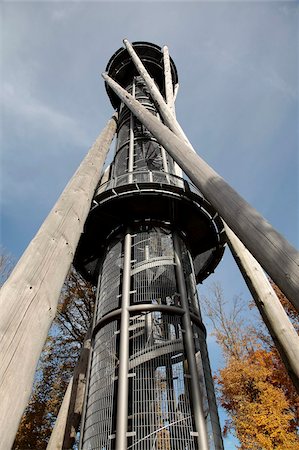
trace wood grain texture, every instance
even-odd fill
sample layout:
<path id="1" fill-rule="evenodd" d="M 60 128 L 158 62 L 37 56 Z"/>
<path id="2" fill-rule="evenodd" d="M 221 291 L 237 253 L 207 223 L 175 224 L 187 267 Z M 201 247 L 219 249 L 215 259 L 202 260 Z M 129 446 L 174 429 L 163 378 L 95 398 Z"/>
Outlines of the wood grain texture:
<path id="1" fill-rule="evenodd" d="M 71 449 L 75 441 L 76 437 L 78 431 L 83 410 L 84 398 L 86 383 L 88 363 L 90 354 L 91 340 L 91 330 L 89 330 L 85 338 L 83 346 L 80 353 L 79 359 L 75 367 L 74 372 L 64 396 L 50 439 L 47 446 L 47 450 L 54 450 Z"/>
<path id="2" fill-rule="evenodd" d="M 164 46 L 162 50 L 163 54 L 164 72 L 165 82 L 165 86 L 166 102 L 164 106 L 168 107 L 169 111 L 172 115 L 176 123 L 179 125 L 175 118 L 176 117 L 175 110 L 175 101 L 173 87 L 172 76 L 171 71 L 169 51 L 167 46 Z M 174 166 L 174 171 L 176 176 L 183 178 L 183 174 L 181 169 L 175 161 Z M 177 126 L 177 131 L 179 131 L 179 134 L 175 133 L 177 135 L 184 137 L 184 136 L 181 132 L 181 127 Z"/>
<path id="3" fill-rule="evenodd" d="M 71 263 L 82 231 L 107 153 L 116 130 L 116 117 L 114 116 L 108 123 L 93 145 L 33 239 L 25 251 L 8 280 L 3 286 L 0 293 L 0 350 L 1 354 L 0 377 L 0 449 L 6 450 L 10 448 L 14 440 L 18 425 L 30 395 L 36 366 L 50 326 L 55 315 L 60 292 Z"/>
<path id="4" fill-rule="evenodd" d="M 73 448 L 82 417 L 85 394 L 87 379 L 88 364 L 91 351 L 91 328 L 86 335 L 79 359 L 74 371 L 73 378 L 72 392 L 71 393 L 67 418 L 62 448 L 66 449 Z M 46 450 L 52 450 L 51 448 Z"/>
<path id="5" fill-rule="evenodd" d="M 159 108 L 159 111 L 165 123 L 174 133 L 179 134 L 183 136 L 185 141 L 190 144 L 190 143 L 184 132 L 176 120 L 173 120 L 173 115 L 170 108 L 166 104 L 162 95 L 159 90 L 154 81 L 150 76 L 145 67 L 132 46 L 125 38 L 124 43 L 128 52 L 129 53 L 136 68 L 138 72 L 145 82 L 154 101 Z"/>
<path id="6" fill-rule="evenodd" d="M 213 169 L 198 155 L 191 148 L 183 139 L 176 136 L 172 131 L 149 112 L 125 90 L 107 75 L 103 74 L 104 78 L 109 85 L 135 115 L 154 136 L 179 165 L 194 184 L 202 193 L 259 263 L 299 312 L 299 252 L 280 234 L 247 202 Z"/>
<path id="7" fill-rule="evenodd" d="M 65 433 L 66 425 L 68 416 L 68 412 L 70 403 L 71 395 L 73 384 L 73 376 L 70 380 L 61 405 L 50 439 L 47 446 L 47 450 L 63 450 L 63 440 Z"/>
<path id="8" fill-rule="evenodd" d="M 298 393 L 299 393 L 299 337 L 288 317 L 275 292 L 261 266 L 227 225 L 225 223 L 225 229 L 228 239 L 228 244 L 235 260 L 253 297 L 255 302 L 284 363 L 289 374 Z"/>
<path id="9" fill-rule="evenodd" d="M 170 62 L 169 51 L 167 46 L 164 46 L 162 50 L 163 54 L 164 69 L 165 83 L 165 88 L 166 102 L 173 116 L 175 116 L 174 98 L 173 87 L 171 71 Z"/>

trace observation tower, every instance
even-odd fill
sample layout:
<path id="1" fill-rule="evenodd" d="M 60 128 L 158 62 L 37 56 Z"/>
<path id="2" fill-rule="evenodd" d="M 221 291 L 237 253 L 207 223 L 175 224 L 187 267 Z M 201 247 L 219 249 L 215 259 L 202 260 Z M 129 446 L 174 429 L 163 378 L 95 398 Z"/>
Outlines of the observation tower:
<path id="1" fill-rule="evenodd" d="M 93 144 L 46 218 L 0 291 L 0 399 L 0 450 L 12 447 L 23 413 L 28 403 L 35 375 L 35 370 L 57 308 L 62 288 L 72 262 L 85 278 L 97 286 L 94 320 L 88 333 L 64 397 L 46 450 L 72 449 L 80 430 L 80 450 L 222 450 L 223 446 L 206 343 L 206 332 L 202 321 L 196 285 L 203 282 L 216 267 L 222 256 L 226 241 L 294 385 L 299 394 L 299 336 L 269 281 L 268 275 L 299 312 L 299 252 L 278 232 L 210 166 L 195 151 L 176 119 L 174 103 L 178 86 L 177 72 L 167 48 L 144 42 L 131 43 L 124 39 L 125 47 L 118 50 L 109 61 L 104 77 L 108 95 L 115 112 Z M 116 142 L 114 160 L 101 175 L 104 162 L 115 134 Z"/>
<path id="2" fill-rule="evenodd" d="M 189 450 L 202 449 L 223 449 L 222 441 L 206 342 L 206 331 L 202 321 L 196 286 L 212 273 L 222 257 L 224 246 L 223 221 L 203 196 L 188 180 L 174 160 L 106 83 L 106 89 L 112 105 L 118 114 L 115 154 L 112 162 L 103 175 L 96 191 L 75 258 L 75 264 L 85 278 L 93 282 L 98 288 L 92 334 L 92 349 L 81 432 L 81 449 Z M 174 113 L 174 94 L 178 79 L 175 63 L 164 54 L 159 46 L 145 42 L 134 42 L 133 48 Z M 124 88 L 154 116 L 160 117 L 158 110 L 143 79 L 137 71 L 127 50 L 121 47 L 111 58 L 106 68 L 107 74 Z"/>

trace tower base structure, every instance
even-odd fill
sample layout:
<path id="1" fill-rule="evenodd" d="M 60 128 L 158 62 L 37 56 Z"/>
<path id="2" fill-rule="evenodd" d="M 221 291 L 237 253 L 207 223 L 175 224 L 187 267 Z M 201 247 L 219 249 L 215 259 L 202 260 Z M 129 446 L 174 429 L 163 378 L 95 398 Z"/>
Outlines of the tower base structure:
<path id="1" fill-rule="evenodd" d="M 201 319 L 196 284 L 203 281 L 216 267 L 223 253 L 224 243 L 223 223 L 212 207 L 188 181 L 177 176 L 174 161 L 125 106 L 107 88 L 108 93 L 119 114 L 115 156 L 108 173 L 98 187 L 75 258 L 75 264 L 82 274 L 98 286 L 92 337 L 92 347 L 84 415 L 81 428 L 81 449 L 137 449 L 142 450 L 165 449 L 169 450 L 222 449 L 223 447 L 206 343 L 206 331 Z M 153 114 L 159 115 L 143 81 L 134 70 L 126 49 L 120 49 L 109 61 L 107 71 Z M 132 44 L 165 97 L 163 55 L 160 47 L 142 42 Z M 176 68 L 171 60 L 174 85 L 177 81 Z"/>

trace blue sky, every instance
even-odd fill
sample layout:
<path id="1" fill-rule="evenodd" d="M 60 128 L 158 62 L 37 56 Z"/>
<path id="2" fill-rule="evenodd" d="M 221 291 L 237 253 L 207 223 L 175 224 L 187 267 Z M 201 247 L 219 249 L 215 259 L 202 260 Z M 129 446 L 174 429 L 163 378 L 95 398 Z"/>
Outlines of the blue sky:
<path id="1" fill-rule="evenodd" d="M 298 195 L 298 3 L 285 1 L 259 2 L 198 2 L 124 2 L 3 1 L 1 5 L 1 199 L 1 242 L 17 259 L 21 255 L 88 149 L 113 112 L 100 76 L 110 57 L 122 44 L 122 39 L 145 40 L 168 46 L 178 69 L 180 87 L 176 104 L 177 118 L 198 153 L 297 248 L 299 240 Z M 250 297 L 228 251 L 215 274 L 207 280 L 201 291 L 204 295 L 213 281 L 220 280 L 227 298 L 240 293 L 246 301 Z M 210 337 L 210 355 L 214 369 L 219 366 L 219 353 Z M 234 443 L 227 440 L 226 449 L 235 448 Z"/>

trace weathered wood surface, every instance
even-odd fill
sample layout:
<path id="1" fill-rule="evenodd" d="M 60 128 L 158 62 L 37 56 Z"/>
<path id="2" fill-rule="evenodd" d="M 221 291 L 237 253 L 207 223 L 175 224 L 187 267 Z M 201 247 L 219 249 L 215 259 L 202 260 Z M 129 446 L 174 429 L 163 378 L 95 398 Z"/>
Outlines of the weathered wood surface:
<path id="1" fill-rule="evenodd" d="M 232 252 L 254 298 L 262 316 L 277 347 L 296 388 L 298 391 L 299 385 L 299 338 L 288 318 L 273 289 L 259 264 L 229 227 L 225 224 L 229 243 Z M 185 138 L 179 131 L 178 123 L 175 119 L 173 97 L 169 55 L 167 46 L 163 50 L 165 74 L 166 98 L 167 105 L 164 103 L 164 108 L 169 108 L 169 112 L 174 116 L 172 120 L 176 123 L 177 126 L 172 126 L 177 136 Z M 154 100 L 158 102 L 160 98 L 156 98 L 156 91 L 153 91 Z M 145 80 L 146 85 L 150 78 L 148 74 Z M 280 323 L 276 322 L 280 316 Z M 195 152 L 194 148 L 191 146 L 192 150 Z M 147 70 L 144 68 L 143 73 Z"/>
<path id="2" fill-rule="evenodd" d="M 229 227 L 225 224 L 229 241 L 229 245 L 233 254 L 258 307 L 263 318 L 276 345 L 297 390 L 299 386 L 299 338 L 288 318 L 275 293 L 263 271 L 259 264 Z M 168 124 L 178 137 L 184 138 L 184 134 L 180 133 L 180 128 L 175 118 L 174 109 L 174 103 L 171 90 L 172 86 L 169 55 L 167 46 L 163 48 L 166 95 L 166 102 L 157 95 L 157 90 L 152 90 L 153 99 L 160 105 L 164 101 L 164 110 L 169 109 L 167 117 Z M 142 76 L 145 74 L 144 80 L 148 88 L 150 88 L 149 83 L 151 79 L 144 66 L 140 72 Z M 134 56 L 137 65 L 141 67 L 140 61 Z M 190 148 L 195 152 L 194 148 L 190 144 Z M 276 323 L 280 316 L 280 323 Z M 169 117 L 172 113 L 173 118 Z"/>
<path id="3" fill-rule="evenodd" d="M 275 292 L 263 270 L 260 265 L 237 237 L 226 224 L 225 229 L 228 239 L 228 244 L 235 260 L 253 297 L 263 319 L 276 346 L 297 391 L 299 394 L 299 337 L 288 317 Z"/>
<path id="4" fill-rule="evenodd" d="M 190 144 L 189 140 L 180 126 L 173 118 L 173 114 L 165 102 L 164 99 L 154 81 L 150 76 L 145 67 L 132 46 L 126 38 L 123 42 L 128 52 L 131 57 L 138 72 L 145 82 L 153 99 L 159 108 L 159 111 L 165 123 L 174 133 L 179 134 L 183 136 L 185 141 Z"/>
<path id="5" fill-rule="evenodd" d="M 80 425 L 83 409 L 87 377 L 87 372 L 91 346 L 91 328 L 86 335 L 83 347 L 81 351 L 79 360 L 74 370 L 72 390 L 70 400 L 63 442 L 63 449 L 73 448 L 78 430 Z"/>
<path id="6" fill-rule="evenodd" d="M 83 346 L 80 353 L 79 359 L 75 367 L 73 375 L 70 381 L 62 403 L 46 450 L 54 450 L 71 449 L 73 447 L 80 424 L 83 408 L 87 374 L 88 363 L 90 354 L 91 340 L 91 330 L 89 330 L 85 338 Z"/>
<path id="7" fill-rule="evenodd" d="M 69 383 L 62 402 L 51 436 L 47 446 L 47 450 L 63 450 L 63 440 L 65 433 L 66 425 L 68 416 L 68 412 L 70 403 L 71 395 L 73 384 L 73 376 Z M 68 447 L 69 450 L 72 447 Z"/>
<path id="8" fill-rule="evenodd" d="M 249 204 L 214 170 L 181 139 L 149 112 L 125 90 L 107 75 L 103 74 L 105 80 L 113 90 L 175 160 L 212 205 L 264 269 L 299 312 L 299 254 L 288 242 L 284 237 L 280 234 Z"/>
<path id="9" fill-rule="evenodd" d="M 168 46 L 164 46 L 162 50 L 163 52 L 164 73 L 165 81 L 165 85 L 166 103 L 169 110 L 175 119 L 175 102 L 173 86 L 170 61 Z M 174 165 L 174 169 L 176 176 L 182 178 L 183 174 L 181 169 L 176 162 Z M 181 132 L 180 135 L 181 137 Z"/>
<path id="10" fill-rule="evenodd" d="M 166 102 L 173 116 L 175 116 L 174 95 L 172 78 L 170 62 L 169 51 L 167 46 L 164 46 L 162 50 L 163 54 L 164 69 L 165 83 L 165 88 Z"/>
<path id="11" fill-rule="evenodd" d="M 1 355 L 0 376 L 0 449 L 6 450 L 10 448 L 14 440 L 18 425 L 30 395 L 36 366 L 50 326 L 55 315 L 60 292 L 74 255 L 90 206 L 108 150 L 116 130 L 116 115 L 109 122 L 95 142 L 61 195 L 54 207 L 29 245 L 9 278 L 2 288 L 0 294 L 0 351 Z"/>
<path id="12" fill-rule="evenodd" d="M 174 91 L 174 101 L 175 103 L 176 99 L 178 92 L 179 88 L 179 84 L 178 82 L 175 86 Z"/>

